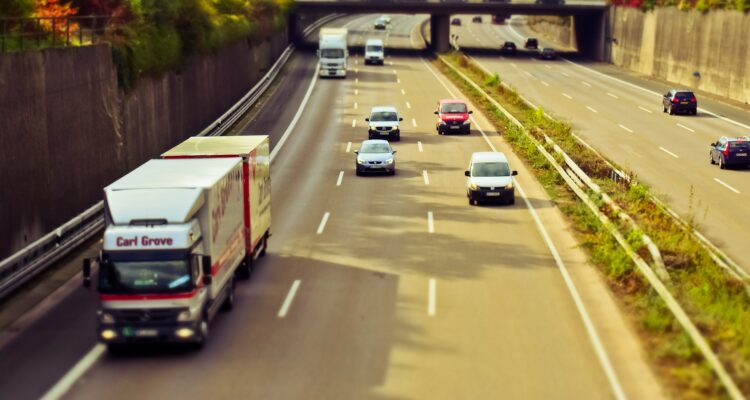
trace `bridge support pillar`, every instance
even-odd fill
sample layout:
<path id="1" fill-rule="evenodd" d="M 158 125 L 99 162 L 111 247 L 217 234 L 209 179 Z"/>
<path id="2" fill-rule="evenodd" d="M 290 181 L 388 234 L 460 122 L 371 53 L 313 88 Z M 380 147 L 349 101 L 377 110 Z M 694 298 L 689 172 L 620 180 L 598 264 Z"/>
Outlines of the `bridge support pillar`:
<path id="1" fill-rule="evenodd" d="M 608 46 L 607 40 L 610 35 L 608 27 L 608 20 L 606 11 L 598 14 L 575 16 L 573 22 L 578 51 L 586 57 L 599 61 L 609 61 Z"/>
<path id="2" fill-rule="evenodd" d="M 295 13 L 289 13 L 287 22 L 288 36 L 288 40 L 292 43 L 296 44 L 301 42 L 304 38 L 299 16 Z"/>
<path id="3" fill-rule="evenodd" d="M 432 14 L 430 20 L 430 45 L 433 51 L 442 52 L 450 50 L 449 34 L 450 35 L 449 15 L 441 14 Z"/>

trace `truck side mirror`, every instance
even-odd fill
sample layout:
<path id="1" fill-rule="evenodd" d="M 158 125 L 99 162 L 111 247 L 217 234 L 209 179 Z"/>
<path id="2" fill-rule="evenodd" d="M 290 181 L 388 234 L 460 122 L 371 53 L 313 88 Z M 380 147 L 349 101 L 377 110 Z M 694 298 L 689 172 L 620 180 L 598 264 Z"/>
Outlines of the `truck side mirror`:
<path id="1" fill-rule="evenodd" d="M 359 154 L 359 150 L 355 150 L 354 153 L 354 154 L 358 155 Z"/>
<path id="2" fill-rule="evenodd" d="M 211 256 L 205 255 L 201 257 L 202 263 L 203 283 L 206 285 L 210 285 L 212 282 L 212 263 Z"/>
<path id="3" fill-rule="evenodd" d="M 466 170 L 464 174 L 465 174 L 465 176 L 469 177 L 470 175 L 470 171 Z"/>
<path id="4" fill-rule="evenodd" d="M 83 279 L 83 287 L 86 288 L 90 288 L 91 284 L 91 261 L 93 261 L 89 258 L 84 258 L 86 259 L 83 259 L 82 269 Z"/>
<path id="5" fill-rule="evenodd" d="M 514 176 L 518 175 L 518 172 L 515 170 L 514 169 L 511 173 L 512 176 Z"/>

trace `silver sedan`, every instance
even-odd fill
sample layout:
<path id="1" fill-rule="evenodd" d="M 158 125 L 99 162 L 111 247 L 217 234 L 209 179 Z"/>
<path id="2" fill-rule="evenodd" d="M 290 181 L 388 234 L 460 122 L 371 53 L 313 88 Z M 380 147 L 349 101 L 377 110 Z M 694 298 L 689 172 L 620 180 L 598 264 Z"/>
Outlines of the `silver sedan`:
<path id="1" fill-rule="evenodd" d="M 362 142 L 360 149 L 355 151 L 356 157 L 355 163 L 356 169 L 356 175 L 360 176 L 366 173 L 383 173 L 395 176 L 396 170 L 395 149 L 394 151 L 387 140 L 367 140 Z"/>

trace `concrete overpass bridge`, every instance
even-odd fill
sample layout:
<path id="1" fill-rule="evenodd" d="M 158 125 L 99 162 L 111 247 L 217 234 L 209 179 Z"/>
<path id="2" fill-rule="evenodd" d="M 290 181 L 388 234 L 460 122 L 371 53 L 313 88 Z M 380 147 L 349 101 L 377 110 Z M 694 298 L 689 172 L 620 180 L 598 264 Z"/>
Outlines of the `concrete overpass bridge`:
<path id="1" fill-rule="evenodd" d="M 456 14 L 536 15 L 573 16 L 578 49 L 583 56 L 598 60 L 608 59 L 607 43 L 608 31 L 607 17 L 608 7 L 604 2 L 569 2 L 565 4 L 537 4 L 533 2 L 503 2 L 497 1 L 475 2 L 445 1 L 441 2 L 413 0 L 297 0 L 295 4 L 294 12 L 290 17 L 290 31 L 293 37 L 299 37 L 296 20 L 299 15 L 310 14 L 344 13 L 351 14 L 384 13 L 419 14 L 430 14 L 431 47 L 437 51 L 445 51 L 449 49 L 450 16 Z"/>

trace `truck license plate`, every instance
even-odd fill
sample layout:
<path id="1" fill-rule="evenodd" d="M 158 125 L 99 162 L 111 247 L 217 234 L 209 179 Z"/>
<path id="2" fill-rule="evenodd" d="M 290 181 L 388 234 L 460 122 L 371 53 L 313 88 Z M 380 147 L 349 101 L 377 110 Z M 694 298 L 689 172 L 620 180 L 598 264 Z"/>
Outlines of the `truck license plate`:
<path id="1" fill-rule="evenodd" d="M 485 194 L 489 197 L 496 197 L 500 195 L 500 193 L 498 192 L 489 192 Z"/>
<path id="2" fill-rule="evenodd" d="M 158 331 L 155 329 L 139 329 L 135 331 L 135 336 L 140 337 L 155 337 L 158 335 Z"/>

